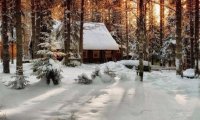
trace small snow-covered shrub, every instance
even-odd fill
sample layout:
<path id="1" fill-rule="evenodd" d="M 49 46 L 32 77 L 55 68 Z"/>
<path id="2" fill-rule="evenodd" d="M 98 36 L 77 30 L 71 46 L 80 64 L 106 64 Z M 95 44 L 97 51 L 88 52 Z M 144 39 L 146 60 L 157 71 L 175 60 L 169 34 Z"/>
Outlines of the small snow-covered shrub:
<path id="1" fill-rule="evenodd" d="M 79 74 L 78 79 L 76 79 L 74 80 L 81 84 L 91 84 L 92 82 L 92 80 L 84 73 L 80 75 Z"/>
<path id="2" fill-rule="evenodd" d="M 115 80 L 113 79 L 117 76 L 116 75 L 115 71 L 111 70 L 111 68 L 110 68 L 112 66 L 113 67 L 115 66 L 113 65 L 112 65 L 109 67 L 109 65 L 108 67 L 107 65 L 102 68 L 103 69 L 102 72 L 99 72 L 99 77 L 101 81 L 105 83 L 109 83 L 113 81 Z M 114 63 L 110 63 L 112 64 Z"/>
<path id="3" fill-rule="evenodd" d="M 107 65 L 104 70 L 104 74 L 106 74 L 113 78 L 117 76 L 116 75 L 115 71 L 112 71 Z"/>
<path id="4" fill-rule="evenodd" d="M 68 64 L 67 66 L 72 67 L 80 66 L 81 64 L 81 62 L 77 60 L 71 60 Z"/>
<path id="5" fill-rule="evenodd" d="M 33 68 L 32 68 L 34 73 L 37 77 L 39 79 L 46 79 L 47 84 L 50 84 L 50 80 L 52 80 L 54 84 L 55 85 L 59 84 L 61 79 L 62 78 L 61 73 L 62 72 L 60 63 L 58 61 L 51 58 L 42 58 L 40 59 L 34 60 L 33 64 Z"/>
<path id="6" fill-rule="evenodd" d="M 15 80 L 8 83 L 6 86 L 8 86 L 14 89 L 24 89 L 29 83 L 30 82 L 25 79 L 26 77 L 22 75 L 17 75 L 13 77 L 15 77 Z"/>
<path id="7" fill-rule="evenodd" d="M 135 67 L 132 65 L 123 65 L 129 69 L 133 69 Z"/>
<path id="8" fill-rule="evenodd" d="M 100 76 L 100 69 L 101 68 L 97 67 L 96 66 L 95 71 L 93 71 L 92 75 L 91 73 L 91 78 L 94 79 L 98 76 Z"/>

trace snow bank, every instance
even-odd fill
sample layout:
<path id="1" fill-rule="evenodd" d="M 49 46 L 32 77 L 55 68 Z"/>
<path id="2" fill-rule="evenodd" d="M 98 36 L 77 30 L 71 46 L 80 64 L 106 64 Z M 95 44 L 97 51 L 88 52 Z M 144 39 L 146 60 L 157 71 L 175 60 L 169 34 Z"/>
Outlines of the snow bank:
<path id="1" fill-rule="evenodd" d="M 117 62 L 124 65 L 137 66 L 139 65 L 139 60 L 122 60 L 120 61 Z M 148 61 L 143 61 L 143 65 L 146 66 L 148 66 Z"/>
<path id="2" fill-rule="evenodd" d="M 108 63 L 101 64 L 100 67 L 101 70 L 105 70 L 107 66 L 110 70 L 111 69 L 115 71 L 119 71 L 126 68 L 125 67 L 123 64 L 122 64 L 118 62 L 106 62 Z"/>
<path id="3" fill-rule="evenodd" d="M 195 69 L 185 69 L 187 70 L 183 71 L 183 76 L 185 77 L 194 78 L 195 76 Z"/>
<path id="4" fill-rule="evenodd" d="M 200 118 L 200 98 L 199 93 L 200 83 L 199 79 L 178 78 L 175 71 L 154 71 L 150 73 L 145 73 L 143 84 L 139 81 L 135 81 L 136 72 L 127 68 L 123 65 L 117 62 L 109 62 L 101 65 L 88 65 L 84 64 L 77 67 L 69 67 L 61 66 L 63 71 L 62 76 L 63 74 L 62 84 L 59 86 L 48 86 L 37 82 L 42 82 L 30 75 L 32 72 L 30 63 L 24 64 L 24 75 L 29 76 L 30 86 L 23 90 L 17 91 L 9 89 L 2 84 L 1 82 L 10 80 L 11 75 L 0 73 L 0 104 L 4 107 L 0 110 L 7 115 L 7 119 L 14 120 L 25 120 L 64 119 L 68 119 L 72 118 L 80 120 L 148 120 L 150 116 L 152 120 L 188 120 Z M 74 84 L 74 79 L 80 74 L 85 72 L 88 76 L 94 71 L 95 67 L 99 67 L 102 72 L 106 66 L 115 71 L 119 76 L 121 80 L 126 80 L 129 76 L 131 80 L 124 82 L 117 81 L 117 80 L 110 84 L 102 84 L 101 80 L 95 80 L 95 84 L 84 86 Z M 11 73 L 15 74 L 15 66 L 11 64 Z M 29 114 L 23 114 L 25 113 L 31 113 Z"/>
<path id="5" fill-rule="evenodd" d="M 115 73 L 116 75 L 115 79 L 120 79 L 122 81 L 126 81 L 131 79 L 130 74 L 130 69 L 129 69 L 126 67 L 125 66 L 122 61 L 117 62 L 111 62 L 105 63 L 100 66 L 100 72 L 102 73 L 106 70 L 104 69 L 109 69 Z M 103 76 L 104 78 L 108 78 L 109 77 Z M 126 62 L 126 60 L 122 60 L 125 62 Z M 109 81 L 109 79 L 108 79 L 105 81 Z"/>

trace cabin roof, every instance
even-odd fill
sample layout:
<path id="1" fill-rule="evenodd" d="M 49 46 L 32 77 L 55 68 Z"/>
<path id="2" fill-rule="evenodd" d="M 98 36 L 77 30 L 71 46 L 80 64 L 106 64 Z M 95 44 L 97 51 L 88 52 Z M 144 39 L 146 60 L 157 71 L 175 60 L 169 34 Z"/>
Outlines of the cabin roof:
<path id="1" fill-rule="evenodd" d="M 119 50 L 119 46 L 118 45 L 109 32 L 104 23 L 97 23 L 91 22 L 89 23 L 84 23 L 83 40 L 83 49 L 86 50 Z"/>

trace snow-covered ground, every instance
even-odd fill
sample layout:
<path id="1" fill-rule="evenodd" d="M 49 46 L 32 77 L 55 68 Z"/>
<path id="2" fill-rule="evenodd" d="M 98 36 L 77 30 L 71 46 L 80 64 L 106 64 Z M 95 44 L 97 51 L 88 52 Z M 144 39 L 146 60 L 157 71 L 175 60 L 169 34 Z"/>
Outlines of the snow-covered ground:
<path id="1" fill-rule="evenodd" d="M 10 78 L 15 72 L 15 65 L 11 65 L 11 75 L 2 74 L 2 70 L 0 75 L 0 116 L 5 113 L 8 120 L 200 120 L 200 79 L 196 79 L 180 78 L 176 76 L 175 71 L 153 71 L 150 73 L 145 73 L 144 78 L 144 82 L 141 83 L 137 78 L 135 70 L 131 70 L 124 67 L 120 62 L 118 63 L 112 62 L 100 65 L 84 65 L 74 68 L 62 66 L 64 78 L 62 80 L 62 84 L 58 86 L 50 85 L 46 85 L 44 81 L 40 81 L 31 75 L 30 63 L 24 64 L 25 75 L 29 77 L 30 85 L 23 90 L 16 90 L 10 89 L 4 85 L 12 78 Z M 116 78 L 109 82 L 98 79 L 94 80 L 93 84 L 89 85 L 83 85 L 77 84 L 74 80 L 79 75 L 83 73 L 90 75 L 95 69 L 95 67 L 105 68 L 107 66 L 118 74 Z M 2 69 L 2 65 L 0 65 L 1 69 Z"/>

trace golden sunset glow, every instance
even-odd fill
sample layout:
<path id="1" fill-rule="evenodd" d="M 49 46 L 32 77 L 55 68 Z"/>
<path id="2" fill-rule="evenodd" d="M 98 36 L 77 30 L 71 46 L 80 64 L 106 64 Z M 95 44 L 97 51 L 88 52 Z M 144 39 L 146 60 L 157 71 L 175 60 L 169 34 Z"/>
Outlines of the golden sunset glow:
<path id="1" fill-rule="evenodd" d="M 160 5 L 156 4 L 154 6 L 154 14 L 156 19 L 155 19 L 157 23 L 160 21 Z"/>
<path id="2" fill-rule="evenodd" d="M 52 15 L 53 19 L 60 20 L 63 18 L 64 11 L 62 6 L 59 4 L 58 5 L 52 8 Z"/>
<path id="3" fill-rule="evenodd" d="M 159 23 L 160 22 L 160 5 L 159 4 L 154 4 L 154 16 L 155 16 L 156 23 Z M 169 12 L 169 9 L 167 7 L 164 7 L 164 17 L 166 18 Z M 166 22 L 166 21 L 163 21 Z M 164 19 L 165 20 L 165 19 Z"/>

